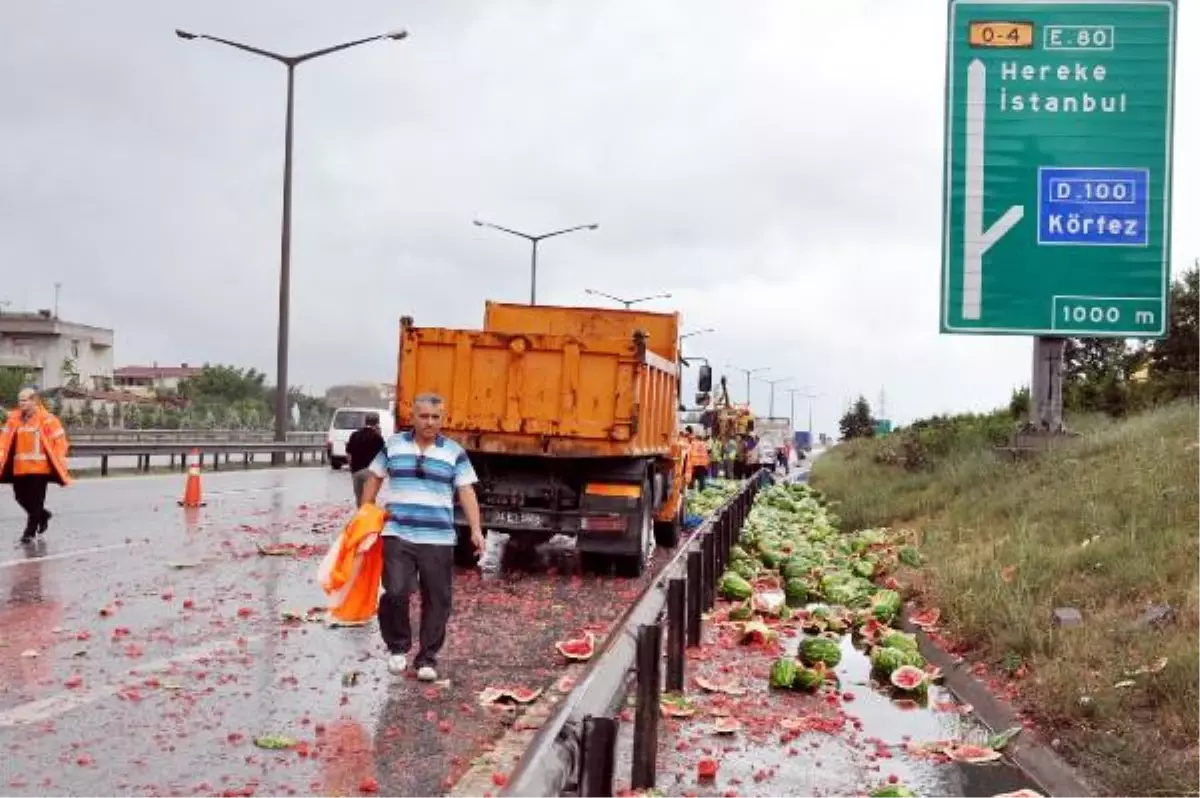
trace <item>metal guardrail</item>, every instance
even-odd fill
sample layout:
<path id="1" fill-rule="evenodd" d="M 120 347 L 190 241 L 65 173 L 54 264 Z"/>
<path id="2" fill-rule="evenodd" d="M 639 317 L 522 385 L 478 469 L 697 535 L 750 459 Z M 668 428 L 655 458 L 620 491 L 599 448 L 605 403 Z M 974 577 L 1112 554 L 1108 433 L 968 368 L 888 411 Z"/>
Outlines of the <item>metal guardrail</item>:
<path id="1" fill-rule="evenodd" d="M 242 442 L 273 443 L 273 433 L 269 431 L 235 430 L 208 430 L 186 429 L 169 430 L 81 429 L 67 429 L 70 441 L 84 443 L 106 442 L 189 443 L 214 442 Z M 323 431 L 294 431 L 287 434 L 288 443 L 324 443 L 327 433 Z"/>
<path id="2" fill-rule="evenodd" d="M 699 646 L 702 638 L 702 614 L 715 604 L 717 580 L 723 572 L 731 546 L 737 541 L 758 490 L 772 478 L 764 471 L 744 483 L 741 489 L 705 521 L 619 620 L 604 647 L 527 747 L 501 795 L 510 796 L 612 796 L 619 712 L 628 692 L 630 671 L 637 672 L 632 784 L 634 790 L 654 787 L 657 750 L 657 723 L 662 685 L 660 675 L 665 619 L 666 633 L 666 690 L 675 692 L 684 688 L 684 648 Z"/>
<path id="3" fill-rule="evenodd" d="M 205 455 L 211 456 L 210 465 L 213 470 L 220 470 L 222 454 L 227 466 L 233 455 L 242 454 L 242 468 L 249 468 L 256 456 L 262 454 L 279 455 L 285 460 L 290 457 L 296 464 L 303 464 L 308 454 L 313 462 L 326 463 L 327 452 L 324 442 L 202 442 L 193 440 L 174 442 L 80 442 L 72 439 L 67 457 L 83 457 L 100 458 L 100 476 L 108 476 L 110 457 L 137 457 L 137 471 L 149 472 L 152 457 L 167 457 L 171 468 L 175 467 L 178 458 L 180 471 L 185 471 L 187 455 L 193 451 L 198 451 L 201 467 L 205 465 Z"/>

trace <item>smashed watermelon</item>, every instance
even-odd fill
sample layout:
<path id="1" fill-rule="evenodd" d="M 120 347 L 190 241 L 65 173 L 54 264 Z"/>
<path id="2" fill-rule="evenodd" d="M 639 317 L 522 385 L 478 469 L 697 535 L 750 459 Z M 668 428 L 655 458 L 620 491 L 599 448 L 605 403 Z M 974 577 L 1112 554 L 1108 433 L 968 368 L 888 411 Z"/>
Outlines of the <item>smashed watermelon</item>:
<path id="1" fill-rule="evenodd" d="M 903 692 L 914 693 L 923 693 L 927 686 L 927 675 L 919 668 L 905 665 L 894 670 L 889 677 L 892 685 Z"/>
<path id="2" fill-rule="evenodd" d="M 591 659 L 595 652 L 594 635 L 588 631 L 584 637 L 555 642 L 555 649 L 564 657 L 573 661 L 586 661 Z"/>

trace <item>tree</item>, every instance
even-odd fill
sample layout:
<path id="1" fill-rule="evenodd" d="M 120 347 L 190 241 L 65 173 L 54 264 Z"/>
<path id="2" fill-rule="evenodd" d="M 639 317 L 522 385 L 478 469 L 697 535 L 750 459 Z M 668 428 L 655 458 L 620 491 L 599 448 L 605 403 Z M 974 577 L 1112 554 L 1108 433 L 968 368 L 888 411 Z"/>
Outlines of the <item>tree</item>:
<path id="1" fill-rule="evenodd" d="M 267 390 L 265 386 L 266 375 L 253 368 L 245 369 L 224 365 L 205 365 L 200 374 L 181 383 L 178 392 L 182 396 L 193 401 L 202 397 L 224 400 L 227 404 L 242 400 L 255 400 L 259 402 L 265 402 L 267 398 Z"/>
<path id="2" fill-rule="evenodd" d="M 64 426 L 68 428 L 79 427 L 79 417 L 73 406 L 67 408 L 64 414 L 60 417 Z"/>
<path id="3" fill-rule="evenodd" d="M 95 420 L 94 422 L 96 427 L 102 429 L 108 429 L 111 425 L 110 415 L 107 404 L 101 404 L 99 409 L 96 413 Z"/>
<path id="4" fill-rule="evenodd" d="M 16 405 L 19 391 L 30 383 L 30 374 L 25 369 L 5 367 L 0 369 L 0 407 L 10 408 Z"/>
<path id="5" fill-rule="evenodd" d="M 1163 399 L 1197 395 L 1200 391 L 1200 299 L 1200 259 L 1195 265 L 1184 272 L 1171 288 L 1169 324 L 1166 337 L 1156 340 L 1150 345 L 1148 354 L 1150 379 L 1155 383 L 1156 393 Z"/>
<path id="6" fill-rule="evenodd" d="M 860 395 L 852 407 L 842 418 L 839 423 L 842 440 L 848 440 L 864 437 L 873 437 L 875 433 L 875 420 L 872 416 L 869 404 L 865 398 Z"/>
<path id="7" fill-rule="evenodd" d="M 123 428 L 123 408 L 122 404 L 118 402 L 113 404 L 112 408 L 111 423 L 114 428 Z"/>
<path id="8" fill-rule="evenodd" d="M 89 398 L 84 401 L 79 417 L 80 424 L 86 428 L 90 428 L 94 426 L 95 420 L 95 409 L 92 400 Z"/>

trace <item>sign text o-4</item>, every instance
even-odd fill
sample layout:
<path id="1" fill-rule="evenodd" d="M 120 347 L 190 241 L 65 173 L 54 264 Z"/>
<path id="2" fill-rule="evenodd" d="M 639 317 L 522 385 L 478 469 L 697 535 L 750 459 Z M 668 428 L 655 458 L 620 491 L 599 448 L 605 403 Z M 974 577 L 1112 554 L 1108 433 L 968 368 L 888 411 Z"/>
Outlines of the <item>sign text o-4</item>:
<path id="1" fill-rule="evenodd" d="M 1014 48 L 1031 48 L 1034 42 L 1034 29 L 1032 23 L 1007 21 L 978 21 L 970 23 L 968 30 L 968 42 L 971 47 Z"/>

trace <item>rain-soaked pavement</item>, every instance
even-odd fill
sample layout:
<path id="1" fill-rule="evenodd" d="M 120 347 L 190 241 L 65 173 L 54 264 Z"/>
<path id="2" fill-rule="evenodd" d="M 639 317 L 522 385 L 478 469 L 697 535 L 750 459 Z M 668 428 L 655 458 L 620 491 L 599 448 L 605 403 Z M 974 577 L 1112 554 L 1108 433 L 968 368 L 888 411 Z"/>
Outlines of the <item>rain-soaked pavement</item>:
<path id="1" fill-rule="evenodd" d="M 48 505 L 56 514 L 44 541 L 30 548 L 15 545 L 24 519 L 6 489 L 0 496 L 0 790 L 9 795 L 340 794 L 430 795 L 444 793 L 512 722 L 510 714 L 481 707 L 475 697 L 486 686 L 546 687 L 565 673 L 552 642 L 588 629 L 603 632 L 650 579 L 628 580 L 581 575 L 569 550 L 499 570 L 502 537 L 490 542 L 483 569 L 456 573 L 453 619 L 440 665 L 445 681 L 429 686 L 387 675 L 376 627 L 334 628 L 304 618 L 324 598 L 314 579 L 319 559 L 352 510 L 347 473 L 314 468 L 205 474 L 205 508 L 184 511 L 176 505 L 184 483 L 180 474 L 84 480 L 65 490 L 51 488 Z M 253 740 L 271 734 L 293 737 L 298 745 L 283 751 L 262 750 Z M 300 544 L 294 556 L 260 556 L 257 544 Z"/>
<path id="2" fill-rule="evenodd" d="M 685 693 L 694 701 L 695 715 L 681 719 L 660 718 L 656 788 L 668 796 L 866 795 L 877 788 L 899 783 L 920 796 L 991 796 L 1035 787 L 1025 775 L 1006 760 L 982 764 L 961 764 L 942 757 L 918 754 L 919 745 L 949 740 L 983 744 L 991 733 L 943 687 L 931 685 L 926 703 L 895 701 L 887 690 L 871 683 L 869 659 L 846 634 L 842 639 L 838 689 L 814 694 L 768 688 L 770 663 L 784 654 L 794 656 L 803 634 L 783 628 L 777 646 L 740 645 L 738 623 L 722 622 L 731 604 L 719 600 L 713 622 L 705 625 L 704 646 L 687 651 Z M 622 723 L 618 747 L 618 786 L 629 790 L 633 723 Z M 725 717 L 740 720 L 741 728 L 733 734 L 716 734 L 712 725 Z M 737 695 L 701 690 L 695 677 L 733 687 Z M 715 760 L 719 768 L 714 779 L 700 778 L 697 765 L 704 758 Z"/>

